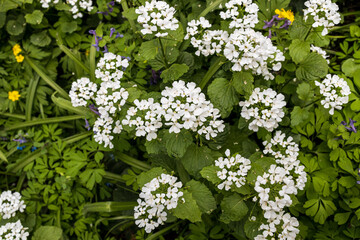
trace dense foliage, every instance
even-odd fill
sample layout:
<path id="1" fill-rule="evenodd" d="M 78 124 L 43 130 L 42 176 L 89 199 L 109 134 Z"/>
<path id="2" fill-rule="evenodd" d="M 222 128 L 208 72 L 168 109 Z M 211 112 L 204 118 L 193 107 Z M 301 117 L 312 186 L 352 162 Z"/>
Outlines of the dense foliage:
<path id="1" fill-rule="evenodd" d="M 360 239 L 360 135 L 358 131 L 360 120 L 360 4 L 356 1 L 310 0 L 306 1 L 274 0 L 171 0 L 165 1 L 147 0 L 79 0 L 0 0 L 0 239 L 64 240 L 69 239 L 179 239 Z"/>

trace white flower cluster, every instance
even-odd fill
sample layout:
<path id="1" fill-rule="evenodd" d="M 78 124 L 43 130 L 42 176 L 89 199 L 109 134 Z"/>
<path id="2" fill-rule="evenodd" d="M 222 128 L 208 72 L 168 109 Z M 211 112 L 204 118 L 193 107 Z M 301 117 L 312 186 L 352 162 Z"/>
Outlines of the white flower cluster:
<path id="1" fill-rule="evenodd" d="M 336 75 L 327 74 L 325 79 L 321 82 L 315 81 L 315 85 L 319 86 L 320 90 L 320 94 L 321 94 L 326 98 L 322 100 L 321 99 L 321 103 L 326 109 L 330 108 L 329 112 L 332 116 L 333 115 L 335 109 L 340 110 L 342 109 L 342 105 L 347 104 L 349 100 L 349 96 L 351 92 L 350 88 L 345 80 Z"/>
<path id="2" fill-rule="evenodd" d="M 232 68 L 233 71 L 251 70 L 253 74 L 262 75 L 267 80 L 275 78 L 270 72 L 270 70 L 277 71 L 281 70 L 281 62 L 285 60 L 283 53 L 273 45 L 270 39 L 255 31 L 251 28 L 239 28 L 230 34 L 226 31 L 220 30 L 207 30 L 212 26 L 206 18 L 201 18 L 198 20 L 193 20 L 188 23 L 187 32 L 185 39 L 191 39 L 191 44 L 198 50 L 194 53 L 199 56 L 201 54 L 205 56 L 216 54 L 222 54 L 234 64 Z"/>
<path id="3" fill-rule="evenodd" d="M 259 32 L 257 32 L 250 28 L 244 29 L 237 29 L 230 35 L 228 40 L 225 46 L 224 52 L 224 56 L 229 60 L 234 63 L 232 70 L 234 71 L 251 70 L 253 74 L 265 76 L 263 77 L 267 80 L 273 80 L 274 78 L 273 74 L 270 73 L 269 69 L 276 71 L 280 70 L 282 65 L 281 62 L 285 60 L 283 53 L 273 45 L 270 39 L 264 36 Z M 267 65 L 270 64 L 270 67 Z"/>
<path id="4" fill-rule="evenodd" d="M 92 99 L 94 95 L 97 90 L 97 86 L 95 83 L 91 82 L 89 78 L 83 77 L 72 83 L 72 86 L 69 95 L 71 99 L 72 105 L 75 107 L 82 106 L 86 106 L 88 101 Z"/>
<path id="5" fill-rule="evenodd" d="M 327 52 L 323 50 L 319 47 L 317 47 L 311 44 L 310 50 L 313 52 L 315 52 L 319 54 L 326 60 L 329 65 L 330 63 L 330 62 L 326 53 Z"/>
<path id="6" fill-rule="evenodd" d="M 80 12 L 81 10 L 90 12 L 93 8 L 93 4 L 92 0 L 67 0 L 66 3 L 70 5 L 71 9 L 69 10 L 73 15 L 73 17 L 74 19 L 83 17 L 83 14 Z M 40 4 L 41 3 L 43 8 L 49 8 L 49 4 L 56 4 L 60 1 L 58 0 L 40 0 Z"/>
<path id="7" fill-rule="evenodd" d="M 341 19 L 341 17 L 339 13 L 339 8 L 337 4 L 332 2 L 331 0 L 309 0 L 304 3 L 307 8 L 303 10 L 304 12 L 304 19 L 307 20 L 311 15 L 314 21 L 313 25 L 311 26 L 315 28 L 320 27 L 324 27 L 322 33 L 323 37 L 324 36 L 328 34 L 328 28 L 340 23 Z"/>
<path id="8" fill-rule="evenodd" d="M 21 196 L 20 193 L 16 192 L 12 193 L 11 191 L 5 191 L 1 193 L 0 198 L 0 216 L 4 219 L 8 219 L 15 216 L 17 211 L 23 212 L 26 207 L 23 200 L 21 200 Z"/>
<path id="9" fill-rule="evenodd" d="M 224 12 L 225 11 L 220 12 L 220 17 L 223 19 L 229 19 L 233 20 L 230 23 L 229 27 L 232 28 L 254 28 L 255 26 L 258 22 L 258 16 L 257 14 L 259 10 L 257 4 L 253 3 L 252 0 L 231 0 L 224 4 L 227 10 Z"/>
<path id="10" fill-rule="evenodd" d="M 123 77 L 123 73 L 124 73 L 122 70 L 128 67 L 129 63 L 128 59 L 121 57 L 123 56 L 112 54 L 114 53 L 107 52 L 99 61 L 97 65 L 97 69 L 95 71 L 96 78 L 100 79 L 104 82 L 111 81 L 118 81 Z"/>
<path id="11" fill-rule="evenodd" d="M 201 135 L 204 135 L 207 140 L 217 136 L 218 133 L 223 131 L 225 127 L 222 120 L 219 120 L 220 116 L 219 110 L 214 107 L 206 98 L 199 87 L 196 87 L 196 84 L 192 82 L 185 83 L 184 81 L 181 80 L 173 82 L 172 87 L 166 87 L 161 93 L 162 97 L 159 103 L 154 103 L 154 100 L 151 98 L 147 100 L 137 101 L 134 102 L 137 107 L 132 107 L 128 110 L 126 118 L 122 122 L 123 125 L 135 126 L 136 132 L 136 136 L 145 136 L 148 141 L 157 138 L 157 130 L 163 126 L 162 120 L 165 120 L 164 125 L 170 127 L 169 132 L 179 133 L 183 129 L 191 130 Z"/>
<path id="12" fill-rule="evenodd" d="M 26 232 L 27 228 L 24 228 L 21 223 L 19 219 L 18 221 L 13 223 L 11 222 L 4 225 L 0 226 L 0 239 L 9 240 L 26 240 L 30 233 Z"/>
<path id="13" fill-rule="evenodd" d="M 278 123 L 281 122 L 285 114 L 282 107 L 285 107 L 286 103 L 284 100 L 285 98 L 283 94 L 278 94 L 273 90 L 269 88 L 265 90 L 261 91 L 260 88 L 255 88 L 249 99 L 250 100 L 242 101 L 238 104 L 242 107 L 241 116 L 247 120 L 251 120 L 249 125 L 249 129 L 256 132 L 257 132 L 260 126 L 271 132 L 278 127 Z"/>
<path id="14" fill-rule="evenodd" d="M 287 213 L 285 213 L 284 208 L 292 205 L 291 195 L 296 195 L 299 190 L 303 190 L 307 180 L 306 173 L 297 158 L 299 149 L 297 144 L 293 142 L 292 136 L 286 139 L 286 135 L 279 131 L 278 130 L 270 141 L 264 141 L 263 143 L 265 147 L 264 154 L 271 154 L 275 159 L 277 164 L 271 165 L 268 171 L 263 174 L 263 176 L 258 176 L 255 185 L 255 191 L 258 192 L 259 201 L 260 205 L 264 212 L 264 216 L 267 220 L 267 224 L 262 224 L 259 230 L 263 230 L 262 234 L 257 236 L 255 239 L 267 239 L 267 237 L 274 237 L 280 228 L 283 231 L 278 235 L 276 239 L 296 239 L 296 236 L 299 232 L 298 228 L 299 224 L 296 218 L 292 217 Z"/>
<path id="15" fill-rule="evenodd" d="M 136 131 L 135 135 L 139 137 L 142 136 L 146 136 L 146 141 L 150 141 L 157 138 L 157 130 L 163 126 L 162 122 L 162 118 L 164 111 L 159 103 L 154 103 L 154 98 L 150 98 L 147 100 L 140 100 L 142 101 L 136 100 L 134 101 L 135 107 L 130 107 L 127 113 L 126 118 L 122 120 L 122 125 L 127 125 L 131 127 L 135 126 Z"/>
<path id="16" fill-rule="evenodd" d="M 146 2 L 144 6 L 141 6 L 134 11 L 139 15 L 137 21 L 141 24 L 143 28 L 140 32 L 145 35 L 150 34 L 156 32 L 155 37 L 163 37 L 168 35 L 168 31 L 167 33 L 166 30 L 175 30 L 179 27 L 178 20 L 174 16 L 176 10 L 172 7 L 169 6 L 166 2 L 162 1 L 153 0 L 150 2 Z"/>
<path id="17" fill-rule="evenodd" d="M 95 122 L 93 129 L 95 133 L 94 137 L 95 141 L 107 147 L 113 148 L 112 140 L 113 138 L 112 133 L 119 134 L 123 130 L 119 120 L 115 121 L 116 114 L 121 111 L 122 106 L 124 106 L 128 98 L 129 94 L 121 85 L 120 79 L 123 77 L 123 70 L 129 66 L 128 60 L 112 53 L 105 53 L 98 63 L 95 71 L 96 77 L 102 81 L 98 90 L 98 86 L 87 78 L 82 78 L 73 83 L 70 92 L 71 102 L 74 107 L 81 106 L 85 106 L 92 100 L 95 104 L 96 111 L 99 116 Z"/>
<path id="18" fill-rule="evenodd" d="M 149 233 L 157 227 L 164 224 L 167 219 L 167 210 L 170 210 L 176 208 L 179 200 L 185 201 L 182 197 L 184 192 L 181 191 L 182 184 L 181 182 L 177 182 L 177 178 L 167 174 L 161 174 L 161 176 L 153 179 L 142 187 L 142 191 L 139 196 L 138 203 L 139 205 L 134 208 L 134 212 L 135 224 L 141 228 L 145 228 L 146 233 Z"/>
<path id="19" fill-rule="evenodd" d="M 239 188 L 245 185 L 247 173 L 251 168 L 251 161 L 243 157 L 239 154 L 237 154 L 234 156 L 230 156 L 230 151 L 228 148 L 225 152 L 226 158 L 221 157 L 215 160 L 215 166 L 218 166 L 222 171 L 217 171 L 217 175 L 222 181 L 217 187 L 221 190 L 225 188 L 226 191 L 228 191 L 232 188 Z"/>

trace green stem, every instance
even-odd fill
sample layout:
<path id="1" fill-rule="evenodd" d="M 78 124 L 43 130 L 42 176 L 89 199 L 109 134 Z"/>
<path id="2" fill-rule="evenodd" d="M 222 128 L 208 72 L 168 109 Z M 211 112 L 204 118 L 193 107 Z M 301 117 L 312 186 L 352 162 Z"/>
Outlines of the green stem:
<path id="1" fill-rule="evenodd" d="M 310 103 L 305 105 L 306 106 L 301 107 L 304 108 L 305 108 L 319 101 L 320 100 L 322 99 L 320 98 L 317 99 Z"/>
<path id="2" fill-rule="evenodd" d="M 341 30 L 339 29 L 347 28 L 353 25 L 359 25 L 360 21 L 358 21 L 348 24 L 340 26 L 336 26 L 329 28 L 329 32 L 334 31 Z"/>
<path id="3" fill-rule="evenodd" d="M 175 223 L 155 233 L 150 235 L 147 239 L 146 237 L 146 240 L 153 240 L 159 237 L 176 226 L 182 223 L 184 221 L 179 221 Z"/>
<path id="4" fill-rule="evenodd" d="M 96 49 L 93 45 L 95 44 L 95 36 L 93 36 L 92 42 L 91 44 L 89 57 L 90 59 L 90 78 L 92 82 L 95 82 L 95 77 L 96 61 Z"/>
<path id="5" fill-rule="evenodd" d="M 159 39 L 158 37 L 158 39 L 160 43 L 161 48 L 163 56 L 164 56 L 164 61 L 166 69 L 168 69 L 169 68 L 167 60 L 165 53 L 165 50 L 160 37 Z"/>
<path id="6" fill-rule="evenodd" d="M 25 60 L 33 69 L 45 82 L 55 90 L 62 96 L 67 99 L 71 99 L 70 98 L 67 92 L 64 90 L 48 76 L 32 61 L 29 57 L 25 56 Z"/>
<path id="7" fill-rule="evenodd" d="M 73 52 L 64 45 L 58 42 L 58 45 L 61 50 L 72 60 L 86 72 L 89 74 L 90 74 L 90 69 L 86 66 L 83 63 Z"/>
<path id="8" fill-rule="evenodd" d="M 216 61 L 212 64 L 208 71 L 203 78 L 198 86 L 202 89 L 206 86 L 208 82 L 211 78 L 218 70 L 226 61 L 226 58 L 224 57 L 218 57 Z"/>
<path id="9" fill-rule="evenodd" d="M 26 116 L 18 114 L 7 113 L 1 112 L 0 111 L 0 115 L 12 118 L 18 118 L 16 119 L 26 120 Z"/>
<path id="10" fill-rule="evenodd" d="M 19 192 L 21 191 L 22 186 L 25 179 L 26 175 L 24 172 L 20 177 L 17 184 L 16 191 Z"/>
<path id="11" fill-rule="evenodd" d="M 40 78 L 36 73 L 35 76 L 32 78 L 31 78 L 27 93 L 26 99 L 26 103 L 25 112 L 26 121 L 30 121 L 32 112 L 33 102 L 34 101 L 37 88 L 38 83 Z"/>
<path id="12" fill-rule="evenodd" d="M 210 12 L 217 8 L 221 3 L 225 2 L 225 0 L 218 0 L 214 2 L 204 10 L 200 13 L 199 18 L 202 17 L 204 17 Z"/>
<path id="13" fill-rule="evenodd" d="M 135 35 L 137 32 L 137 30 L 134 20 L 130 19 L 126 19 L 128 20 L 131 27 Z M 121 3 L 122 7 L 124 11 L 128 11 L 129 8 L 128 7 L 127 1 L 126 0 L 122 0 Z"/>
<path id="14" fill-rule="evenodd" d="M 103 178 L 107 178 L 106 179 L 120 182 L 124 183 L 125 181 L 120 175 L 110 172 L 106 171 L 105 174 L 104 176 L 103 174 Z"/>
<path id="15" fill-rule="evenodd" d="M 21 123 L 18 123 L 11 126 L 5 128 L 4 130 L 7 131 L 13 130 L 26 127 L 37 125 L 45 124 L 56 123 L 66 121 L 70 121 L 80 119 L 84 118 L 82 117 L 84 116 L 75 115 L 71 115 L 73 116 L 68 116 L 49 118 L 39 120 L 29 121 Z"/>
<path id="16" fill-rule="evenodd" d="M 123 162 L 138 169 L 143 171 L 147 171 L 151 169 L 151 166 L 148 164 L 144 162 L 138 160 L 127 155 L 123 153 L 116 153 L 116 156 Z"/>
<path id="17" fill-rule="evenodd" d="M 87 137 L 92 135 L 94 133 L 92 132 L 82 132 L 84 133 L 80 133 L 67 138 L 64 138 L 63 141 L 64 142 L 67 144 L 71 144 L 81 140 Z"/>
<path id="18" fill-rule="evenodd" d="M 360 11 L 355 11 L 353 12 L 343 13 L 342 15 L 344 16 L 348 16 L 360 14 Z"/>

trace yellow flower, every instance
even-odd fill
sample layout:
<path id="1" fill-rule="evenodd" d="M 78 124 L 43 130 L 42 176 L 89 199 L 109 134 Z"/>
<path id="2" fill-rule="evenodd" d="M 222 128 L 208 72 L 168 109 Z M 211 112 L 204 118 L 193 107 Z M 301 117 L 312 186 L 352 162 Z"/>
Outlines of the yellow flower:
<path id="1" fill-rule="evenodd" d="M 20 46 L 21 45 L 18 44 L 14 45 L 12 49 L 15 56 L 16 56 L 22 51 Z"/>
<path id="2" fill-rule="evenodd" d="M 20 95 L 21 96 L 18 91 L 11 91 L 13 92 L 8 92 L 8 98 L 14 102 L 18 100 L 19 100 Z"/>
<path id="3" fill-rule="evenodd" d="M 275 12 L 278 16 L 279 18 L 283 18 L 287 19 L 291 21 L 292 24 L 294 20 L 294 15 L 292 11 L 291 10 L 285 11 L 282 7 L 281 11 L 278 9 L 275 10 Z"/>
<path id="4" fill-rule="evenodd" d="M 89 50 L 86 50 L 85 53 L 86 56 L 88 56 L 90 52 Z"/>
<path id="5" fill-rule="evenodd" d="M 15 56 L 15 57 L 18 63 L 19 62 L 23 62 L 24 58 L 24 56 L 20 54 L 21 55 Z"/>

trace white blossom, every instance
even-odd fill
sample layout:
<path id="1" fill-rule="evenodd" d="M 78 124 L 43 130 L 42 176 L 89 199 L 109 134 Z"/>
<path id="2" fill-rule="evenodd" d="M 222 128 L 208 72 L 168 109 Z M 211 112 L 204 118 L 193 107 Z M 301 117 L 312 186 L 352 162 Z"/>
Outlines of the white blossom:
<path id="1" fill-rule="evenodd" d="M 311 44 L 310 50 L 313 52 L 315 52 L 319 54 L 326 60 L 329 65 L 330 63 L 330 62 L 326 53 L 326 51 L 325 51 L 319 47 L 317 47 Z"/>
<path id="2" fill-rule="evenodd" d="M 9 240 L 26 240 L 30 233 L 26 232 L 27 228 L 24 228 L 21 223 L 19 219 L 17 222 L 11 222 L 7 223 L 4 225 L 0 226 L 0 239 Z"/>
<path id="3" fill-rule="evenodd" d="M 343 105 L 347 104 L 349 100 L 349 96 L 351 92 L 350 88 L 345 80 L 336 75 L 327 74 L 325 79 L 321 82 L 315 81 L 315 85 L 319 86 L 320 90 L 320 94 L 321 94 L 326 98 L 322 100 L 321 99 L 321 103 L 324 107 L 325 108 L 330 109 L 329 112 L 332 116 L 334 114 L 334 110 L 337 109 L 337 110 L 341 110 Z"/>
<path id="4" fill-rule="evenodd" d="M 86 106 L 89 100 L 91 100 L 96 92 L 97 92 L 97 86 L 95 83 L 91 82 L 89 78 L 83 77 L 72 83 L 72 86 L 69 95 L 71 99 L 72 105 L 75 107 L 82 106 Z"/>
<path id="5" fill-rule="evenodd" d="M 340 23 L 341 19 L 341 17 L 339 13 L 339 8 L 337 4 L 332 2 L 331 0 L 309 0 L 304 3 L 304 4 L 307 8 L 303 10 L 304 12 L 304 19 L 307 20 L 310 16 L 314 21 L 315 22 L 311 26 L 315 28 L 319 27 L 323 27 L 322 34 L 324 36 L 328 34 L 328 29 Z"/>
<path id="6" fill-rule="evenodd" d="M 220 12 L 220 17 L 223 19 L 231 19 L 231 21 L 229 27 L 232 28 L 254 28 L 255 26 L 258 22 L 258 16 L 257 14 L 259 10 L 257 4 L 253 3 L 252 0 L 231 0 L 226 3 L 225 4 L 226 11 L 224 11 Z"/>
<path id="7" fill-rule="evenodd" d="M 17 211 L 22 212 L 25 210 L 26 206 L 23 200 L 21 200 L 21 194 L 17 192 L 5 191 L 1 193 L 0 198 L 0 216 L 4 219 L 8 219 L 15 216 Z"/>
<path id="8" fill-rule="evenodd" d="M 65 2 L 69 5 L 70 9 L 69 11 L 73 14 L 73 17 L 74 19 L 83 17 L 83 13 L 80 11 L 85 11 L 90 12 L 94 9 L 93 2 L 92 0 L 68 0 Z M 51 4 L 55 5 L 55 4 L 59 3 L 59 0 L 40 0 L 40 4 L 41 3 L 43 8 L 49 8 Z"/>
<path id="9" fill-rule="evenodd" d="M 166 2 L 162 1 L 153 0 L 150 2 L 145 2 L 145 5 L 141 6 L 134 11 L 139 15 L 137 19 L 138 23 L 142 24 L 143 28 L 140 32 L 145 35 L 147 34 L 151 34 L 155 33 L 155 37 L 164 37 L 168 35 L 167 30 L 175 30 L 179 27 L 178 20 L 174 16 L 175 12 L 176 12 L 175 8 L 169 6 Z"/>
<path id="10" fill-rule="evenodd" d="M 284 95 L 278 94 L 273 90 L 269 88 L 265 90 L 261 91 L 260 88 L 255 88 L 249 99 L 245 101 L 242 101 L 238 104 L 242 107 L 241 116 L 247 120 L 250 120 L 249 129 L 257 132 L 260 126 L 271 132 L 278 127 L 278 123 L 281 122 L 285 114 L 283 110 L 286 104 Z"/>

